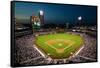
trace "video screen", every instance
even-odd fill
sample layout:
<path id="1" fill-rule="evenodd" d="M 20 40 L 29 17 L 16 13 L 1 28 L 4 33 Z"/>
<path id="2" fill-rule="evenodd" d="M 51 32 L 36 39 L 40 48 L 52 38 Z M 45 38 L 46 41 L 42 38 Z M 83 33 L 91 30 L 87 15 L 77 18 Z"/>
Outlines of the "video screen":
<path id="1" fill-rule="evenodd" d="M 97 62 L 97 6 L 87 5 L 79 5 L 52 3 L 33 2 L 21 1 L 12 1 L 11 4 L 11 66 L 15 67 L 26 66 L 50 65 L 69 64 L 78 63 Z"/>

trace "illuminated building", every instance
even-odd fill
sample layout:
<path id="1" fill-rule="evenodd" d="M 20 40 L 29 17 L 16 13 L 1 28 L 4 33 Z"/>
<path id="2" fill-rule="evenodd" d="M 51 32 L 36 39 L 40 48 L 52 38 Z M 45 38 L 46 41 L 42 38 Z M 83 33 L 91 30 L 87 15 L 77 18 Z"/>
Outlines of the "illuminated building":
<path id="1" fill-rule="evenodd" d="M 33 29 L 35 29 L 40 28 L 41 24 L 40 22 L 40 18 L 37 16 L 31 16 L 30 18 L 32 25 Z"/>

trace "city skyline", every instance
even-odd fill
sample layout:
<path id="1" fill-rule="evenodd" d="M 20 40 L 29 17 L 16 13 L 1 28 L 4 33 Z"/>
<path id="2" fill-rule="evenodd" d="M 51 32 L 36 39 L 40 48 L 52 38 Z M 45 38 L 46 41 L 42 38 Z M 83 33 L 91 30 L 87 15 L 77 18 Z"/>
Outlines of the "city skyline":
<path id="1" fill-rule="evenodd" d="M 78 22 L 78 17 L 81 16 L 84 23 L 85 22 L 86 22 L 90 24 L 96 24 L 97 20 L 96 21 L 97 17 L 97 8 L 94 6 L 87 6 L 73 5 L 69 5 L 65 4 L 67 5 L 63 4 L 65 5 L 61 4 L 63 5 L 57 4 L 53 4 L 39 3 L 28 3 L 16 2 L 15 5 L 15 18 L 17 18 L 24 22 L 25 21 L 29 22 L 30 18 L 30 16 L 38 16 L 39 11 L 42 10 L 44 13 L 44 21 L 47 23 L 64 23 L 68 22 L 74 24 L 77 22 Z"/>

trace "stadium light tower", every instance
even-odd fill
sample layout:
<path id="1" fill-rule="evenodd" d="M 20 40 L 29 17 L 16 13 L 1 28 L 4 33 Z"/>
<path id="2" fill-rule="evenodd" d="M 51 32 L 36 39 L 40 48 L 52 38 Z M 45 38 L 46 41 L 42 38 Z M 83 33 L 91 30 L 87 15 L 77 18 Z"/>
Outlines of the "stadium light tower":
<path id="1" fill-rule="evenodd" d="M 82 16 L 79 16 L 78 19 L 79 26 L 81 26 L 82 22 L 81 24 L 82 18 Z"/>
<path id="2" fill-rule="evenodd" d="M 42 14 L 43 16 L 43 11 L 42 10 L 39 11 L 41 16 Z"/>
<path id="3" fill-rule="evenodd" d="M 66 29 L 70 28 L 69 27 L 69 23 L 67 21 L 66 25 Z"/>
<path id="4" fill-rule="evenodd" d="M 79 16 L 78 19 L 80 22 L 82 20 L 82 16 Z"/>
<path id="5" fill-rule="evenodd" d="M 40 10 L 39 12 L 39 16 L 41 24 L 45 23 L 44 22 L 44 11 Z"/>

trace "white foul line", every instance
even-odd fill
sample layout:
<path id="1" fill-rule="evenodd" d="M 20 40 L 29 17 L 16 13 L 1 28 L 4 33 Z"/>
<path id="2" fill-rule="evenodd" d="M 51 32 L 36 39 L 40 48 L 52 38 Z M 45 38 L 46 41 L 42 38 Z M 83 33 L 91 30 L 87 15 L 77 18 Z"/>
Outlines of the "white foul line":
<path id="1" fill-rule="evenodd" d="M 78 51 L 75 55 L 78 55 L 80 51 L 84 48 L 84 44 Z"/>
<path id="2" fill-rule="evenodd" d="M 45 58 L 46 56 L 35 46 L 34 48 Z"/>

